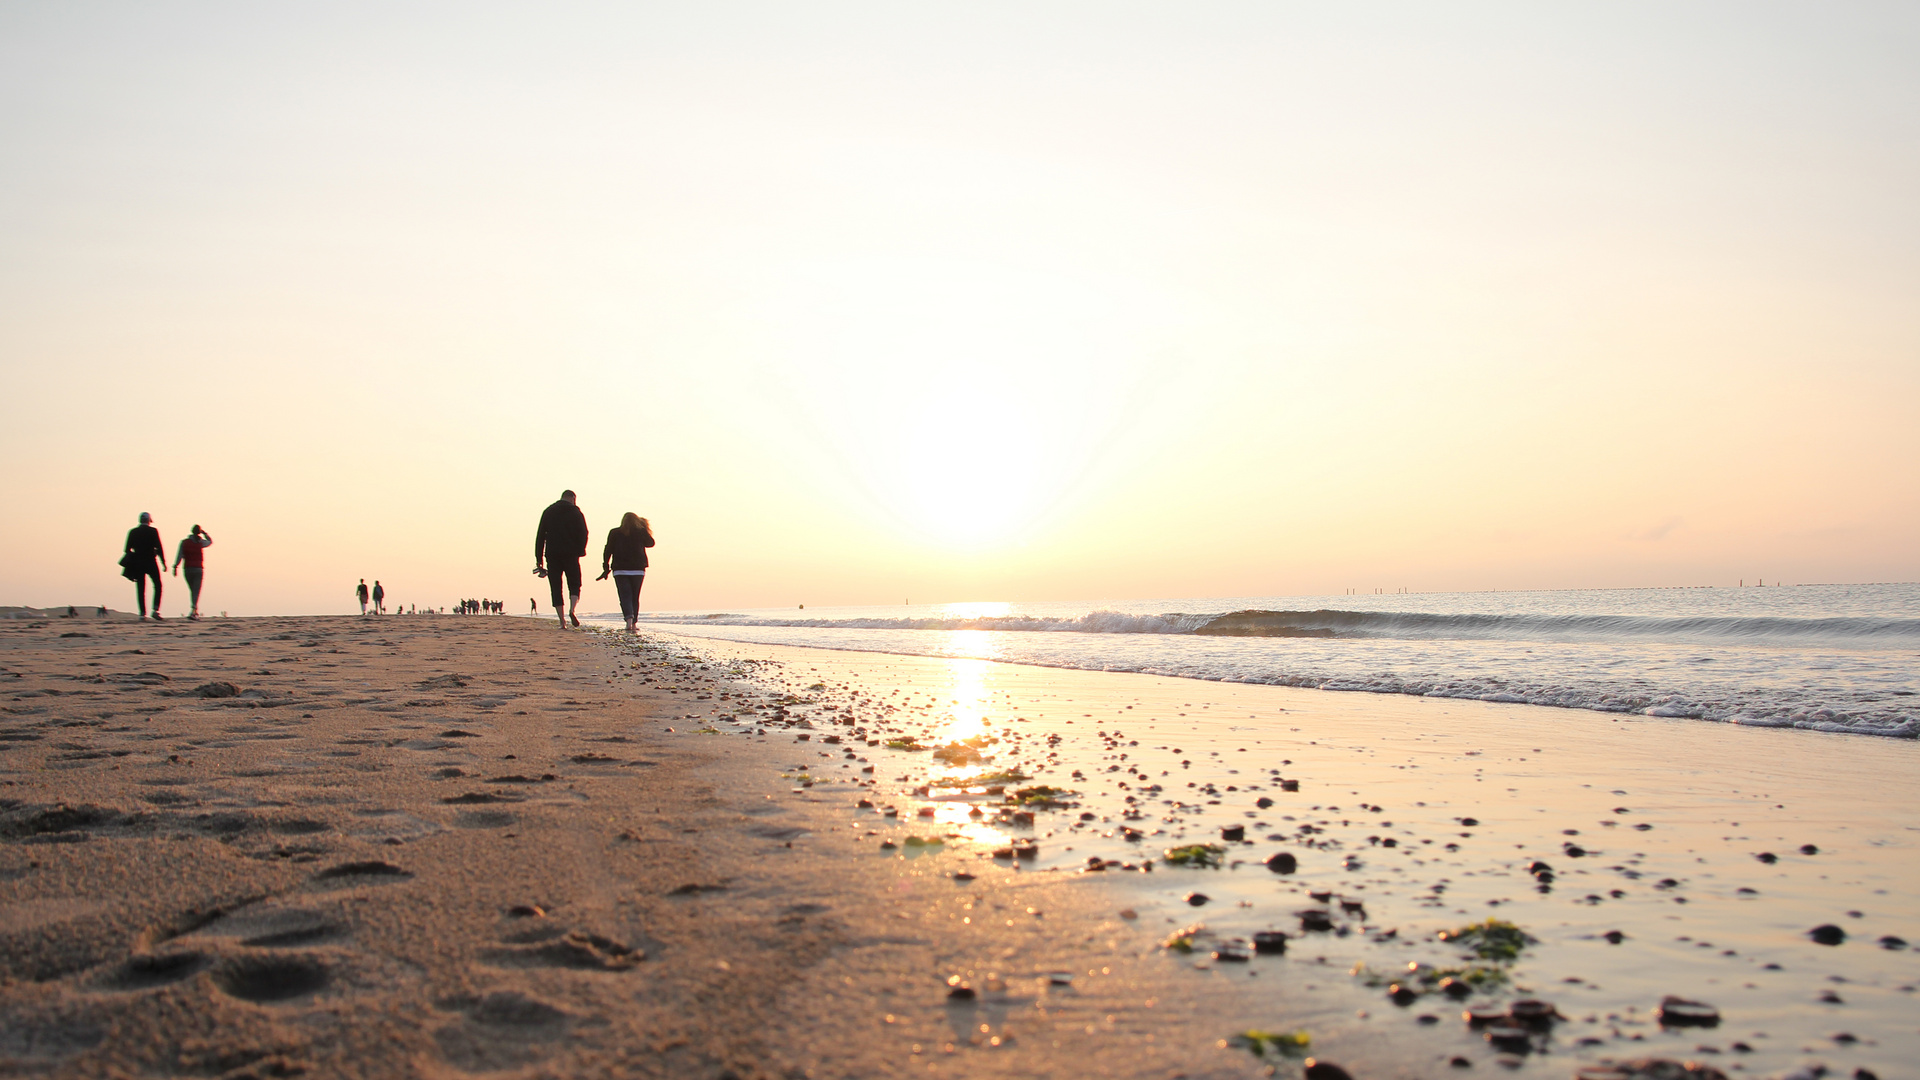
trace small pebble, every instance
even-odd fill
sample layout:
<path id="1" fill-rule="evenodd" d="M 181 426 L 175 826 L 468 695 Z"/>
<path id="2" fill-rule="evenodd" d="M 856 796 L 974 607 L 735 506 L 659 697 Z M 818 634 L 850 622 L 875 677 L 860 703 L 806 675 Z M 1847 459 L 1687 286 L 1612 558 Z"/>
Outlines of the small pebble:
<path id="1" fill-rule="evenodd" d="M 1828 946 L 1838 946 L 1846 940 L 1846 932 L 1841 928 L 1832 924 L 1823 924 L 1807 932 L 1807 936 L 1816 943 Z"/>

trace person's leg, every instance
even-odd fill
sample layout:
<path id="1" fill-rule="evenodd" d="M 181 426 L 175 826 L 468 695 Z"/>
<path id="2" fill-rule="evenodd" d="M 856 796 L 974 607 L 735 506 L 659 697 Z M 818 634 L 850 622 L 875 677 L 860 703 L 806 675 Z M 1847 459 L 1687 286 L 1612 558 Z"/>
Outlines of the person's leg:
<path id="1" fill-rule="evenodd" d="M 190 590 L 191 611 L 190 618 L 197 618 L 199 614 L 198 609 L 198 602 L 203 579 L 203 567 L 188 567 L 183 570 Z"/>
<path id="2" fill-rule="evenodd" d="M 566 626 L 564 599 L 565 576 L 562 563 L 556 561 L 549 566 L 548 578 L 552 603 L 562 628 Z"/>
<path id="3" fill-rule="evenodd" d="M 147 571 L 153 578 L 153 593 L 152 616 L 156 620 L 161 618 L 162 583 L 162 577 L 157 568 L 152 568 Z"/>
<path id="4" fill-rule="evenodd" d="M 581 625 L 576 614 L 582 587 L 582 569 L 579 562 L 576 558 L 568 562 L 565 573 L 567 579 L 569 598 L 569 614 L 572 626 L 577 628 Z"/>
<path id="5" fill-rule="evenodd" d="M 146 577 L 144 573 L 134 579 L 136 588 L 140 618 L 144 620 L 147 616 L 146 593 Z"/>
<path id="6" fill-rule="evenodd" d="M 636 586 L 640 579 L 630 575 L 615 575 L 613 579 L 619 596 L 619 600 L 626 628 L 630 632 L 634 632 L 637 608 L 637 590 Z"/>

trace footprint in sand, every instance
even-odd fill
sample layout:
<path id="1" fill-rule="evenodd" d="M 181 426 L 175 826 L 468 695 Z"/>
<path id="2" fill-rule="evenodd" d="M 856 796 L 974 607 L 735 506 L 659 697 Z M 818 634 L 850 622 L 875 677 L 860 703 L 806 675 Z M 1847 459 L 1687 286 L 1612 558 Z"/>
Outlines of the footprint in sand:
<path id="1" fill-rule="evenodd" d="M 394 864 L 373 860 L 346 863 L 327 868 L 314 875 L 313 881 L 394 881 L 410 879 L 415 875 Z"/>
<path id="2" fill-rule="evenodd" d="M 485 961 L 496 966 L 520 968 L 538 967 L 611 972 L 630 970 L 646 959 L 646 950 L 628 946 L 610 938 L 580 930 L 564 930 L 552 939 L 491 950 L 482 954 Z M 513 937 L 530 938 L 542 932 L 542 927 Z"/>
<path id="3" fill-rule="evenodd" d="M 279 1002 L 307 996 L 324 989 L 332 979 L 329 969 L 317 960 L 304 957 L 264 957 L 260 958 L 236 958 L 223 963 L 215 970 L 213 978 L 216 986 L 230 996 L 256 1003 Z"/>
<path id="4" fill-rule="evenodd" d="M 482 998 L 465 998 L 437 1003 L 441 1009 L 464 1014 L 462 1020 L 442 1027 L 433 1035 L 444 1059 L 451 1065 L 470 1072 L 498 1071 L 524 1065 L 545 1057 L 552 1051 L 548 1044 L 563 1038 L 578 1021 L 573 1015 L 543 1001 L 516 991 L 497 991 Z"/>
<path id="5" fill-rule="evenodd" d="M 143 991 L 175 983 L 188 978 L 207 967 L 210 961 L 206 955 L 198 952 L 170 952 L 158 954 L 140 955 L 131 958 L 109 973 L 101 982 L 108 989 L 124 991 Z"/>

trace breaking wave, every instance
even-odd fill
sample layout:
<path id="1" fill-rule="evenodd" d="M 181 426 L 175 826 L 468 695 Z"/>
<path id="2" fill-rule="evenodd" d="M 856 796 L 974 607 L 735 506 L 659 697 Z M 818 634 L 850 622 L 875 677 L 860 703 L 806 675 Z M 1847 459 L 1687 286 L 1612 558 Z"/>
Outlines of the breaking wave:
<path id="1" fill-rule="evenodd" d="M 1920 648 L 1920 619 L 1879 617 L 1683 616 L 1429 613 L 1324 609 L 1301 611 L 1248 609 L 1224 614 L 1196 613 L 1129 614 L 1102 610 L 1068 618 L 1026 615 L 901 618 L 783 618 L 729 613 L 654 616 L 650 621 L 690 624 L 867 630 L 978 631 L 1119 634 L 1184 634 L 1227 637 L 1584 642 L 1625 641 L 1755 645 Z"/>

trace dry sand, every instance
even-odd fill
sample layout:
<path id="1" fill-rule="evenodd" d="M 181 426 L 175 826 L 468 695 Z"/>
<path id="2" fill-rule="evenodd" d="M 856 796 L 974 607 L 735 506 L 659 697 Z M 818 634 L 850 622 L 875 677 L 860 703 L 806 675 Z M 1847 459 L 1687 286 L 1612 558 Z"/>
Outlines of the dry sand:
<path id="1" fill-rule="evenodd" d="M 1913 746 L 1671 721 L 1617 723 L 1582 714 L 908 658 L 559 632 L 544 620 L 408 617 L 0 627 L 0 1071 L 31 1075 L 352 1076 L 1260 1076 L 1276 1063 L 1223 1042 L 1247 1028 L 1311 1032 L 1314 1053 L 1364 1076 L 1442 1075 L 1467 1065 L 1565 1077 L 1583 1063 L 1663 1055 L 1766 1076 L 1811 1063 L 1894 1076 L 1920 1053 L 1912 1000 L 1916 952 L 1875 948 L 1875 937 L 1917 931 Z M 1475 1004 L 1548 996 L 1566 1018 L 1501 1054 L 1438 993 L 1399 1008 L 1350 968 L 1460 963 L 1432 933 L 1491 915 L 1513 920 L 1538 939 Z M 920 787 L 965 772 L 883 743 L 905 733 L 930 744 L 976 735 L 992 772 L 1012 767 L 1077 794 L 1026 824 L 1003 815 L 1005 792 Z M 1651 1016 L 1664 992 L 1711 1002 L 1724 1016 L 1716 1029 L 1663 1029 Z M 1243 826 L 1222 870 L 1173 868 L 1157 856 Z M 1212 946 L 1263 928 L 1292 933 L 1287 955 L 1215 962 Z M 1335 930 L 1303 933 L 1295 911 L 1329 910 Z M 1823 948 L 1805 930 L 1844 923 L 1847 944 Z M 1279 850 L 1297 855 L 1297 873 L 1276 876 L 1261 863 Z M 1559 878 L 1541 893 L 1526 864 L 1551 860 Z M 1034 860 L 992 857 L 1024 837 L 1038 841 Z M 1199 920 L 1194 953 L 1161 944 Z"/>

